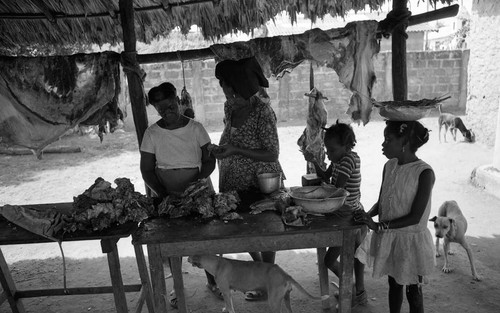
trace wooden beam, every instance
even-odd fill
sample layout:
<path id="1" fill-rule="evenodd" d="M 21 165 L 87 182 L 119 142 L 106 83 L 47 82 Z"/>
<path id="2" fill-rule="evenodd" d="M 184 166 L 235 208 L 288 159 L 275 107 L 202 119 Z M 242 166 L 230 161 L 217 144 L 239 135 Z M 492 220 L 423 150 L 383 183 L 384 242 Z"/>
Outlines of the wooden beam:
<path id="1" fill-rule="evenodd" d="M 50 9 L 43 1 L 44 0 L 31 0 L 43 13 L 43 14 L 50 22 L 54 24 L 56 23 L 56 19 Z"/>
<path id="2" fill-rule="evenodd" d="M 420 24 L 437 20 L 445 18 L 449 18 L 457 15 L 459 10 L 459 4 L 454 4 L 454 5 L 428 12 L 412 16 L 409 19 L 409 26 Z"/>
<path id="3" fill-rule="evenodd" d="M 189 50 L 185 51 L 171 52 L 162 53 L 148 54 L 137 55 L 137 60 L 139 64 L 146 64 L 168 62 L 179 61 L 179 55 L 183 61 L 188 61 L 208 59 L 214 59 L 215 55 L 210 48 L 205 48 L 203 49 Z"/>
<path id="4" fill-rule="evenodd" d="M 100 286 L 98 287 L 76 287 L 64 289 L 65 288 L 44 289 L 22 290 L 18 290 L 16 293 L 16 298 L 31 298 L 35 297 L 56 296 L 81 295 L 96 294 L 108 294 L 113 293 L 113 286 Z M 143 286 L 140 284 L 135 284 L 133 285 L 123 285 L 124 292 L 139 292 Z"/>
<path id="5" fill-rule="evenodd" d="M 407 100 L 407 88 L 408 90 L 407 81 L 406 54 L 406 41 L 407 37 L 406 30 L 406 25 L 403 23 L 399 23 L 394 29 L 392 33 L 392 69 L 393 91 L 393 100 L 398 101 Z M 393 7 L 392 14 L 395 16 L 403 16 L 408 13 L 407 4 L 407 0 L 393 0 Z"/>
<path id="6" fill-rule="evenodd" d="M 79 147 L 61 146 L 63 147 L 48 147 L 43 149 L 41 153 L 78 153 L 82 152 L 81 148 Z M 33 150 L 32 149 L 24 148 L 12 148 L 0 147 L 0 154 L 13 155 L 29 155 L 33 154 Z"/>
<path id="7" fill-rule="evenodd" d="M 136 55 L 136 40 L 135 29 L 133 0 L 119 0 L 119 2 L 124 48 L 124 54 L 121 55 L 123 60 L 122 64 L 126 73 L 133 116 L 139 147 L 140 147 L 144 133 L 148 125 L 148 121 L 146 109 L 146 97 L 144 93 L 142 77 L 135 71 L 133 69 L 139 70 Z"/>
<path id="8" fill-rule="evenodd" d="M 55 19 L 65 19 L 96 18 L 109 17 L 111 12 L 107 12 L 103 12 L 91 14 L 77 14 L 71 15 L 63 13 L 50 13 Z M 0 19 L 9 19 L 13 20 L 26 19 L 48 19 L 47 15 L 35 13 L 36 14 L 26 14 L 0 14 Z M 213 2 L 213 0 L 193 0 L 185 2 L 180 1 L 174 2 L 169 4 L 170 8 L 181 6 L 188 6 L 193 5 Z M 139 7 L 134 9 L 135 12 L 139 12 L 158 11 L 158 10 L 165 11 L 164 5 L 157 5 L 155 6 L 143 7 Z M 115 12 L 116 15 L 120 14 L 121 10 Z M 35 1 L 41 1 L 39 0 L 32 0 Z"/>

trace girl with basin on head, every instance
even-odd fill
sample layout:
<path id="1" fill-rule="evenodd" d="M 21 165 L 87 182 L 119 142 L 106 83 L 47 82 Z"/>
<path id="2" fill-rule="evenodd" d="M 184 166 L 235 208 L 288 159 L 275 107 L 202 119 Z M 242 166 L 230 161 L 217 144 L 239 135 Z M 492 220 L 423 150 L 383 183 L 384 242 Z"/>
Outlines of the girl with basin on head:
<path id="1" fill-rule="evenodd" d="M 424 313 L 422 289 L 421 285 L 425 276 L 433 272 L 435 264 L 433 241 L 432 236 L 427 226 L 431 208 L 431 198 L 435 177 L 433 170 L 428 164 L 417 157 L 416 151 L 429 140 L 429 130 L 417 121 L 387 121 L 384 132 L 383 153 L 389 160 L 384 166 L 382 183 L 378 201 L 367 213 L 361 210 L 355 211 L 355 220 L 364 223 L 375 232 L 372 237 L 370 253 L 373 258 L 373 278 L 388 275 L 389 291 L 389 308 L 391 313 L 400 313 L 403 299 L 403 288 L 406 284 L 406 295 L 411 313 Z M 379 223 L 374 222 L 372 218 L 378 215 Z"/>

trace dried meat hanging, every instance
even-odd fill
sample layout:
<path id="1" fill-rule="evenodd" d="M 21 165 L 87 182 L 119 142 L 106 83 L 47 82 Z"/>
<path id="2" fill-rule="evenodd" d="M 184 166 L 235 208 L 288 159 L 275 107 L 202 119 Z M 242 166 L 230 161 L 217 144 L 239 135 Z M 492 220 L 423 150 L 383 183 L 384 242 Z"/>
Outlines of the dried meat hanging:
<path id="1" fill-rule="evenodd" d="M 323 102 L 323 100 L 328 98 L 323 96 L 321 92 L 314 87 L 314 77 L 313 64 L 311 60 L 310 67 L 310 91 L 304 95 L 309 98 L 309 104 L 306 128 L 301 136 L 298 140 L 297 143 L 301 149 L 301 151 L 311 153 L 314 157 L 316 161 L 322 168 L 326 168 L 326 165 L 324 161 L 325 155 L 323 139 L 324 135 L 324 130 L 327 120 L 327 111 Z M 315 173 L 315 169 L 313 163 L 307 162 L 307 174 Z"/>
<path id="2" fill-rule="evenodd" d="M 181 63 L 182 71 L 183 83 L 184 85 L 181 94 L 180 102 L 181 114 L 185 115 L 185 116 L 190 118 L 194 118 L 194 112 L 192 103 L 192 99 L 186 88 L 185 77 L 183 61 L 179 52 L 180 51 L 177 51 L 177 55 Z"/>

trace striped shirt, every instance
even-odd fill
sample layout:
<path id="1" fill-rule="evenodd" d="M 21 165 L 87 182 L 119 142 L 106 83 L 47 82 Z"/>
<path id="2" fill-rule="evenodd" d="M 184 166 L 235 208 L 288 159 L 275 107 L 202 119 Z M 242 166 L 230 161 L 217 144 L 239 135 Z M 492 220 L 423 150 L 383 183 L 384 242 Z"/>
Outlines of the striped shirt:
<path id="1" fill-rule="evenodd" d="M 345 203 L 353 207 L 353 209 L 358 209 L 362 208 L 360 201 L 360 195 L 361 197 L 360 188 L 361 183 L 360 162 L 360 158 L 356 152 L 351 151 L 344 156 L 338 163 L 331 163 L 332 171 L 331 184 L 335 186 L 339 174 L 342 174 L 348 177 L 347 181 L 344 187 L 344 189 L 348 191 L 349 195 L 346 199 Z"/>

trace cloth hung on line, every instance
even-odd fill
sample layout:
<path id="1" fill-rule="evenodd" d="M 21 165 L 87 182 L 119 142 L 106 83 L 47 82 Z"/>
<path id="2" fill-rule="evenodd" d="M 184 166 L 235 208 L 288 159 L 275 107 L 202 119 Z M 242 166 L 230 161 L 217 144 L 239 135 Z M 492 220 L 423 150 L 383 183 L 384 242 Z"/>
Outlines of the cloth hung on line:
<path id="1" fill-rule="evenodd" d="M 343 28 L 332 29 L 324 31 L 316 28 L 299 35 L 279 36 L 268 38 L 258 38 L 243 42 L 238 42 L 227 44 L 218 44 L 210 46 L 217 60 L 238 60 L 254 56 L 268 78 L 272 75 L 279 77 L 290 71 L 306 59 L 313 60 L 318 64 L 327 66 L 335 70 L 339 77 L 339 81 L 347 88 L 353 92 L 347 112 L 356 121 L 361 120 L 365 125 L 369 120 L 372 108 L 371 97 L 371 92 L 375 79 L 375 75 L 372 57 L 380 50 L 376 37 L 378 21 L 360 21 L 349 23 Z"/>
<path id="2" fill-rule="evenodd" d="M 120 55 L 113 52 L 91 54 L 80 54 L 69 56 L 39 57 L 0 57 L 0 125 L 0 135 L 2 142 L 10 146 L 20 146 L 35 150 L 40 151 L 49 144 L 57 140 L 68 130 L 80 124 L 86 125 L 117 124 L 117 120 L 123 117 L 123 111 L 118 106 L 118 100 L 120 93 Z"/>

